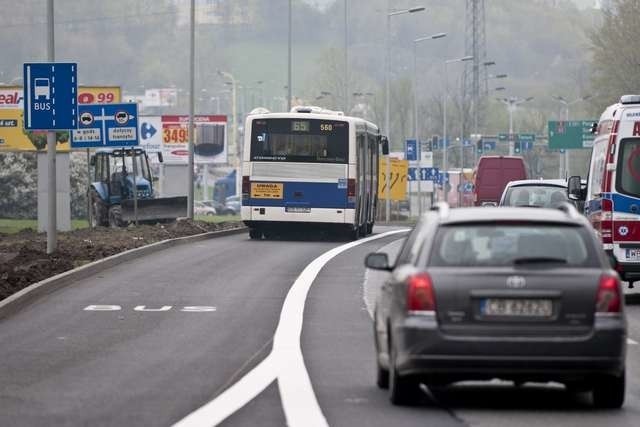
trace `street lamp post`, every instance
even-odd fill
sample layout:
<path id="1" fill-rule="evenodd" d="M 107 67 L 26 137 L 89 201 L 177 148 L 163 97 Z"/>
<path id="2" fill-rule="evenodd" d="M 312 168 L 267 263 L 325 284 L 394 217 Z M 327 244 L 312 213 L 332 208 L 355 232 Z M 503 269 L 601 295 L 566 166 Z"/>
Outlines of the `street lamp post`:
<path id="1" fill-rule="evenodd" d="M 442 145 L 443 159 L 443 166 L 442 164 L 443 173 L 447 174 L 446 173 L 448 166 L 446 145 L 447 139 L 447 110 L 448 88 L 448 82 L 447 65 L 451 63 L 464 62 L 468 61 L 473 60 L 473 56 L 467 56 L 459 58 L 447 60 L 443 61 L 444 67 L 444 78 L 445 84 L 443 98 L 443 141 Z M 444 194 L 445 202 L 447 199 L 447 194 L 448 192 L 445 184 Z"/>
<path id="2" fill-rule="evenodd" d="M 422 159 L 420 142 L 418 124 L 418 113 L 417 90 L 417 44 L 424 41 L 438 39 L 446 37 L 446 33 L 438 33 L 433 35 L 417 38 L 413 40 L 413 97 L 414 119 L 414 137 L 416 140 L 417 151 L 419 156 L 418 159 L 418 212 L 421 216 L 423 202 L 421 184 L 421 177 L 420 173 L 422 165 Z"/>
<path id="3" fill-rule="evenodd" d="M 590 99 L 592 95 L 587 95 L 576 99 L 572 101 L 568 101 L 562 96 L 555 95 L 551 98 L 561 103 L 564 107 L 565 118 L 564 116 L 565 121 L 569 121 L 570 114 L 569 113 L 569 107 L 574 104 L 583 101 Z M 565 149 L 563 159 L 560 163 L 560 178 L 563 178 L 563 175 L 568 177 L 570 172 L 568 151 L 569 150 Z M 561 164 L 564 163 L 564 166 Z"/>
<path id="4" fill-rule="evenodd" d="M 232 142 L 235 150 L 236 158 L 236 165 L 237 169 L 236 176 L 236 194 L 240 196 L 241 186 L 241 174 L 240 167 L 241 163 L 240 154 L 240 148 L 237 139 L 237 90 L 237 81 L 231 73 L 219 70 L 218 71 L 219 75 L 230 80 L 232 88 L 232 113 L 231 127 Z"/>
<path id="5" fill-rule="evenodd" d="M 387 15 L 385 47 L 385 125 L 384 130 L 389 138 L 390 140 L 390 35 L 391 17 L 402 14 L 419 12 L 425 10 L 425 7 L 417 7 L 401 10 L 391 11 L 390 6 L 390 0 L 387 0 Z M 388 223 L 390 219 L 390 161 L 388 157 L 385 172 L 385 219 Z"/>
<path id="6" fill-rule="evenodd" d="M 523 99 L 515 97 L 508 98 L 496 99 L 506 105 L 509 113 L 509 155 L 512 156 L 514 155 L 514 141 L 513 134 L 514 136 L 513 119 L 513 114 L 518 105 L 523 103 L 528 102 L 534 99 L 534 97 L 530 97 Z"/>
<path id="7" fill-rule="evenodd" d="M 194 219 L 194 142 L 195 136 L 194 121 L 195 99 L 195 0 L 191 0 L 190 5 L 190 63 L 189 74 L 190 86 L 188 133 L 189 137 L 188 152 L 188 206 L 187 215 L 189 219 Z"/>

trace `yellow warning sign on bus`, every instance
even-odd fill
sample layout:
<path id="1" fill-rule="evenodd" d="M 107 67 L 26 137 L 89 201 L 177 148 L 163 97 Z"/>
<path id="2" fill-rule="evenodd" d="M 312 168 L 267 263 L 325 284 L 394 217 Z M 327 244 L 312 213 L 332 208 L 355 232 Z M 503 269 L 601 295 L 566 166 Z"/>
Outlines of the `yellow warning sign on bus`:
<path id="1" fill-rule="evenodd" d="M 391 158 L 389 179 L 390 195 L 390 200 L 397 201 L 405 200 L 407 191 L 408 161 L 399 159 Z M 379 163 L 378 192 L 378 198 L 386 201 L 386 172 L 387 158 L 380 158 Z"/>
<path id="2" fill-rule="evenodd" d="M 264 199 L 283 199 L 283 183 L 278 183 L 253 182 L 251 185 L 251 198 Z"/>

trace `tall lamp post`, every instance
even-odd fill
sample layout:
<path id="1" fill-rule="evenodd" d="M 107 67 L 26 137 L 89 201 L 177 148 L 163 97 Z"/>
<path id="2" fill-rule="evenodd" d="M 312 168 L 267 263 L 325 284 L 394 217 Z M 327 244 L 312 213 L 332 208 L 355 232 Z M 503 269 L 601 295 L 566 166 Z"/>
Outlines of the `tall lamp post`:
<path id="1" fill-rule="evenodd" d="M 219 70 L 218 71 L 219 75 L 230 80 L 232 89 L 232 113 L 231 128 L 232 142 L 235 150 L 237 171 L 236 174 L 236 194 L 241 195 L 241 184 L 240 180 L 241 176 L 240 165 L 241 165 L 240 152 L 240 148 L 238 144 L 237 135 L 237 81 L 231 73 Z"/>
<path id="2" fill-rule="evenodd" d="M 446 37 L 446 33 L 438 33 L 428 36 L 417 38 L 413 40 L 413 103 L 414 113 L 414 136 L 416 140 L 417 150 L 419 155 L 418 160 L 418 212 L 421 216 L 423 201 L 421 187 L 421 182 L 422 178 L 420 174 L 422 164 L 422 160 L 418 124 L 418 113 L 417 90 L 417 48 L 418 44 L 424 41 L 438 39 Z"/>
<path id="3" fill-rule="evenodd" d="M 443 145 L 442 149 L 443 155 L 443 163 L 442 167 L 443 173 L 447 174 L 446 173 L 448 166 L 447 151 L 446 147 L 447 133 L 447 111 L 448 89 L 448 77 L 447 68 L 448 64 L 468 61 L 473 60 L 474 56 L 467 56 L 459 58 L 447 60 L 443 61 L 444 67 L 444 77 L 445 85 L 443 97 Z M 445 202 L 447 199 L 447 191 L 445 185 Z"/>
<path id="4" fill-rule="evenodd" d="M 564 106 L 564 120 L 569 122 L 570 112 L 569 114 L 570 106 L 579 102 L 587 100 L 591 98 L 591 95 L 587 95 L 576 99 L 572 101 L 567 101 L 564 97 L 557 95 L 551 97 L 560 103 Z M 561 165 L 560 170 L 560 178 L 563 178 L 563 175 L 568 177 L 570 172 L 569 169 L 569 160 L 568 151 L 569 150 L 565 149 L 562 163 L 564 163 L 564 166 Z"/>
<path id="5" fill-rule="evenodd" d="M 513 125 L 513 114 L 518 105 L 523 103 L 528 102 L 534 99 L 534 97 L 523 98 L 525 99 L 514 97 L 508 98 L 498 98 L 496 99 L 506 105 L 509 113 L 509 155 L 512 156 L 514 155 L 514 143 L 513 136 L 514 132 Z"/>
<path id="6" fill-rule="evenodd" d="M 391 17 L 403 14 L 420 12 L 425 10 L 425 7 L 417 7 L 406 9 L 391 11 L 390 6 L 390 0 L 387 0 L 387 15 L 385 47 L 385 124 L 384 130 L 388 137 L 390 137 L 390 53 L 390 35 Z M 387 159 L 385 174 L 385 218 L 386 222 L 390 222 L 390 160 Z"/>
<path id="7" fill-rule="evenodd" d="M 288 5 L 288 63 L 287 86 L 287 111 L 291 111 L 292 95 L 292 0 L 289 0 Z"/>

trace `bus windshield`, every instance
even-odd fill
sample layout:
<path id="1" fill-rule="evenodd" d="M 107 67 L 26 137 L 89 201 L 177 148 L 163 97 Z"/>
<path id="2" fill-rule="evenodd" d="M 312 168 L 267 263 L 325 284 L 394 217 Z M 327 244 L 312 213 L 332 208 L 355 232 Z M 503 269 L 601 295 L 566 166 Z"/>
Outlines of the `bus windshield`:
<path id="1" fill-rule="evenodd" d="M 251 132 L 251 161 L 303 162 L 316 163 L 348 163 L 348 123 L 342 121 L 298 118 L 288 118 L 286 119 L 259 119 L 253 121 Z"/>
<path id="2" fill-rule="evenodd" d="M 627 194 L 633 196 L 640 197 L 640 138 L 629 138 L 621 141 L 620 152 L 618 157 L 617 174 L 617 185 L 619 193 Z"/>

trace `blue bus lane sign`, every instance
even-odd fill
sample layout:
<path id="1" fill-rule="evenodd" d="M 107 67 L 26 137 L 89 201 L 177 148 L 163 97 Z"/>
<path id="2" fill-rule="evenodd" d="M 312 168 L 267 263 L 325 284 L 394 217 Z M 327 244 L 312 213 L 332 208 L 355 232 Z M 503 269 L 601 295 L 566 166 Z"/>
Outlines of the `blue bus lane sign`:
<path id="1" fill-rule="evenodd" d="M 68 130 L 77 128 L 77 63 L 25 63 L 23 67 L 24 95 L 23 109 L 24 115 L 24 129 L 29 130 Z"/>
<path id="2" fill-rule="evenodd" d="M 123 147 L 139 145 L 138 128 L 138 103 L 124 103 L 122 104 L 88 104 L 79 106 L 79 122 L 78 129 L 72 131 L 71 148 L 78 148 Z"/>

